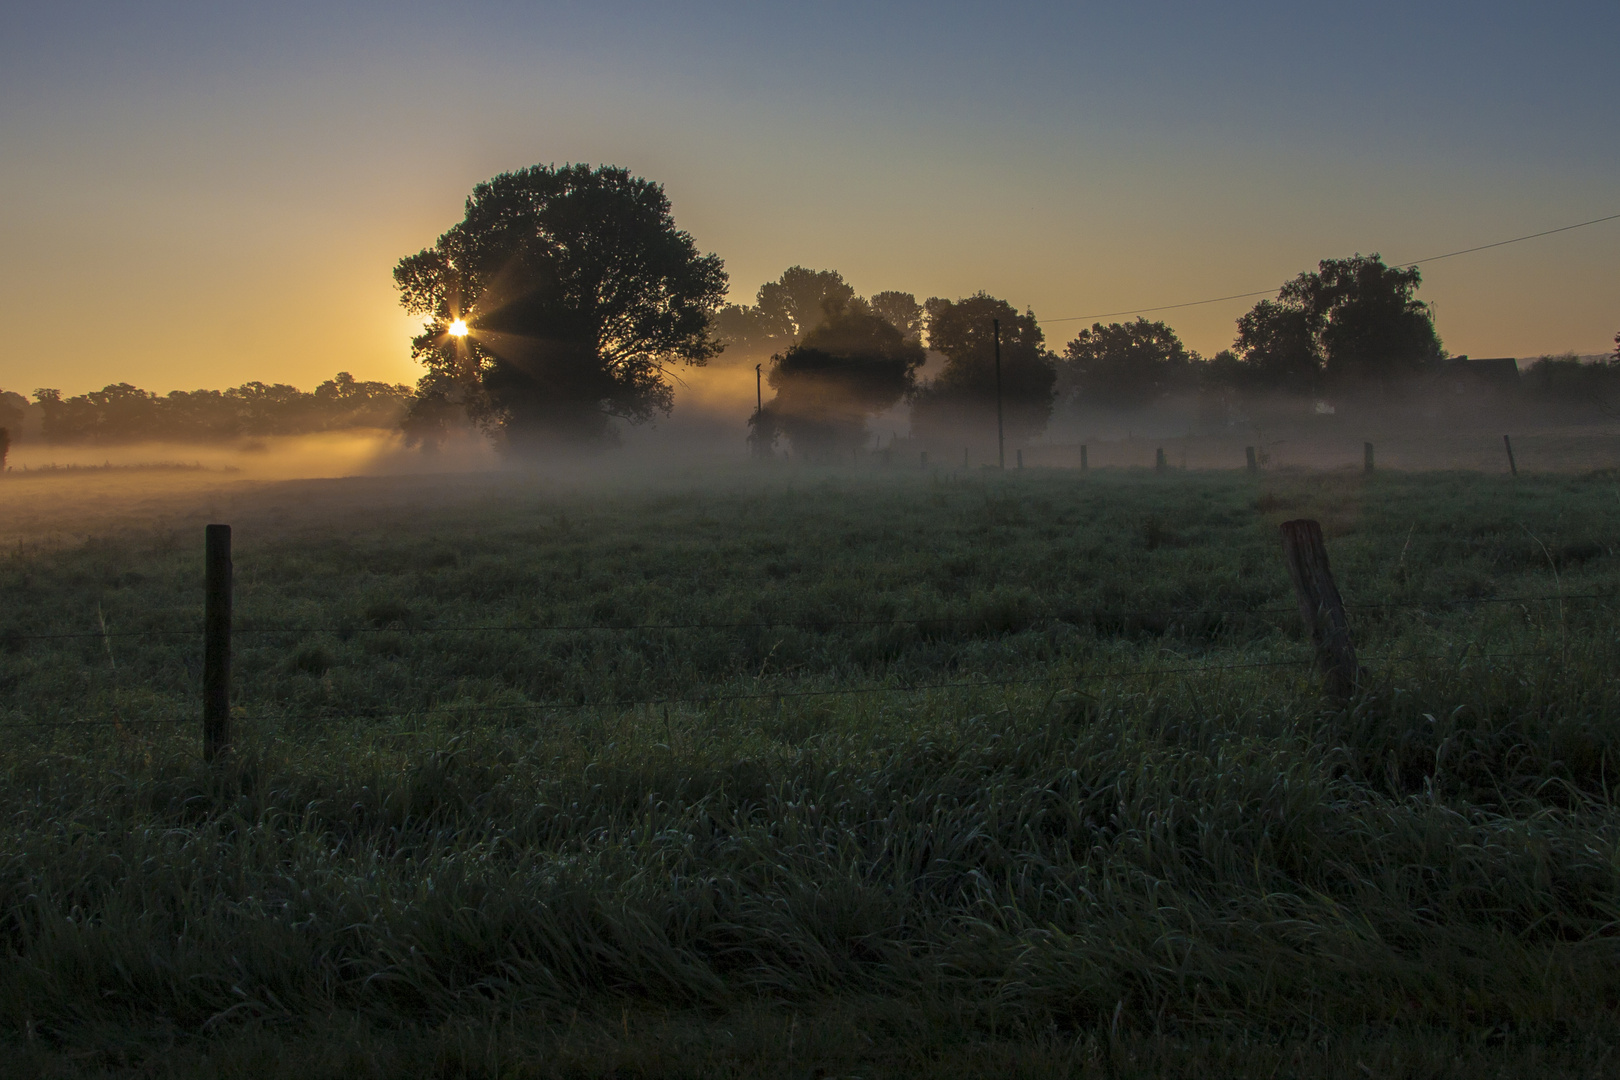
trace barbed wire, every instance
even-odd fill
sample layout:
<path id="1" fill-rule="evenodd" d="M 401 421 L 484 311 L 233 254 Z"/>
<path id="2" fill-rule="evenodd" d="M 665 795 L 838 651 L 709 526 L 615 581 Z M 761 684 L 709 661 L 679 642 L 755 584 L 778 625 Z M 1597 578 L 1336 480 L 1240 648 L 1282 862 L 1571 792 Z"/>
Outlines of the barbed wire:
<path id="1" fill-rule="evenodd" d="M 461 626 L 333 626 L 233 627 L 232 635 L 321 634 L 343 635 L 389 633 L 406 634 L 622 632 L 745 629 L 793 629 L 824 630 L 836 627 L 947 624 L 1008 621 L 993 613 L 905 616 L 878 619 L 830 619 L 800 618 L 725 622 L 681 622 L 617 624 L 500 624 Z M 1431 601 L 1345 604 L 1346 611 L 1425 610 L 1438 607 L 1615 599 L 1609 592 L 1523 597 L 1445 598 Z M 1093 618 L 1185 618 L 1202 616 L 1263 615 L 1285 615 L 1298 613 L 1298 606 L 1280 607 L 1121 610 L 1102 604 L 1088 609 Z M 190 629 L 157 629 L 118 631 L 95 631 L 8 635 L 11 641 L 32 641 L 202 635 L 204 631 L 199 627 Z M 1044 620 L 1065 621 L 1079 611 L 1038 613 L 1026 617 L 1026 627 Z"/>

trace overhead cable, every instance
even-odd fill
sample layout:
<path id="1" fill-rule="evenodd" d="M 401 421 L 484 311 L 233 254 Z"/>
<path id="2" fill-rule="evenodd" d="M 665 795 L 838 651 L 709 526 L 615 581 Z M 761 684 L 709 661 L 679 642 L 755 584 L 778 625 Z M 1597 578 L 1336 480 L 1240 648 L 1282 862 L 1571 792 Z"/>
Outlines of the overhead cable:
<path id="1" fill-rule="evenodd" d="M 1408 262 L 1392 264 L 1392 268 L 1403 269 L 1458 256 L 1504 246 L 1619 219 L 1620 212 L 1582 222 Z M 1088 315 L 1037 320 L 1043 323 L 1083 321 L 1206 305 L 1231 300 L 1274 295 L 1278 290 L 1267 289 L 1187 302 Z"/>

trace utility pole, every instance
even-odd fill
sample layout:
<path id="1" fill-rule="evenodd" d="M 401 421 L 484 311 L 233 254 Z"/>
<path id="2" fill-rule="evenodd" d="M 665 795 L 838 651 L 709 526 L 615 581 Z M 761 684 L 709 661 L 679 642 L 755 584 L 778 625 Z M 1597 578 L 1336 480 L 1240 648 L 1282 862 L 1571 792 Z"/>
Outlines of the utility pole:
<path id="1" fill-rule="evenodd" d="M 754 458 L 762 458 L 770 456 L 772 449 L 769 443 L 775 440 L 767 441 L 763 426 L 761 378 L 761 364 L 756 364 L 756 411 L 753 421 L 753 430 L 748 439 Z"/>
<path id="2" fill-rule="evenodd" d="M 998 466 L 1001 470 L 1005 470 L 1003 413 L 1001 371 L 1001 356 L 999 326 L 999 319 L 993 319 L 993 325 L 998 431 Z"/>

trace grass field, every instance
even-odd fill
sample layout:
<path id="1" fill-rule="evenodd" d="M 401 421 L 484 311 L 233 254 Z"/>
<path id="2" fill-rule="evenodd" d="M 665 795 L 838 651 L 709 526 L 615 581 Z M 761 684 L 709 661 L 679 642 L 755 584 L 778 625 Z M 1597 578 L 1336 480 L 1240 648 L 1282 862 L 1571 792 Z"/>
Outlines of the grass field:
<path id="1" fill-rule="evenodd" d="M 1620 1070 L 1620 880 L 1617 475 L 1275 473 L 764 471 L 601 480 L 499 474 L 263 484 L 183 474 L 135 482 L 95 475 L 0 481 L 15 510 L 0 575 L 0 1052 L 27 1075 L 717 1076 L 1604 1075 Z M 1368 680 L 1347 708 L 1321 698 L 1280 558 L 1277 523 L 1301 515 L 1321 519 Z M 236 753 L 212 770 L 198 760 L 202 521 L 234 524 L 237 596 Z"/>

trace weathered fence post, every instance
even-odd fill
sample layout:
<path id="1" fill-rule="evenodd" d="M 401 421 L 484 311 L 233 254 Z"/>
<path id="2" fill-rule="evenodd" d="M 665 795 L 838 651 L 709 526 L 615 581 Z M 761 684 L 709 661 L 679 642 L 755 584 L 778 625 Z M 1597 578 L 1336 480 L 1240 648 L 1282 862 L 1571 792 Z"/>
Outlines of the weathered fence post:
<path id="1" fill-rule="evenodd" d="M 1327 692 L 1341 699 L 1349 698 L 1361 677 L 1342 600 L 1332 577 L 1320 524 L 1315 520 L 1301 519 L 1281 523 L 1285 561 L 1305 627 L 1315 647 L 1318 664 L 1324 674 Z"/>
<path id="2" fill-rule="evenodd" d="M 205 530 L 205 595 L 203 721 L 203 757 L 210 762 L 230 750 L 229 692 L 231 649 L 232 593 L 231 526 L 222 524 L 208 524 Z"/>
<path id="3" fill-rule="evenodd" d="M 1374 472 L 1374 448 L 1372 442 L 1364 442 L 1364 472 L 1369 474 Z"/>
<path id="4" fill-rule="evenodd" d="M 1510 437 L 1504 433 L 1503 439 L 1512 476 L 1517 477 L 1517 469 Z"/>
<path id="5" fill-rule="evenodd" d="M 1088 448 L 1086 444 L 1081 444 L 1080 449 L 1080 470 L 1084 472 L 1088 471 Z"/>
<path id="6" fill-rule="evenodd" d="M 1167 470 L 1167 465 L 1165 452 L 1163 448 L 1156 449 L 1155 471 L 1161 473 Z"/>
<path id="7" fill-rule="evenodd" d="M 1258 465 L 1257 461 L 1256 450 L 1254 446 L 1246 446 L 1246 463 L 1248 472 L 1253 473 L 1258 472 Z"/>

